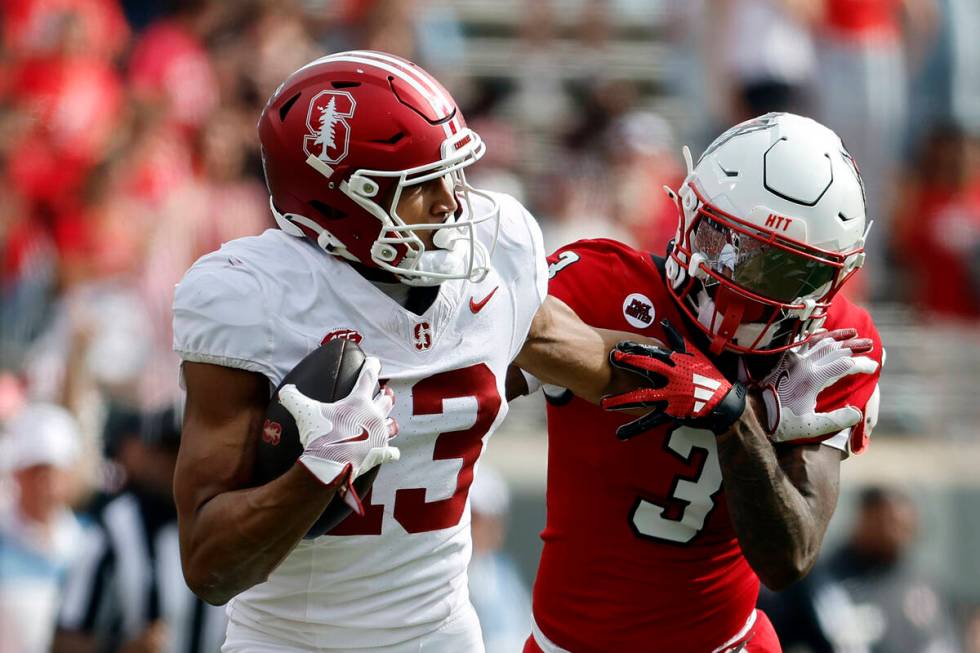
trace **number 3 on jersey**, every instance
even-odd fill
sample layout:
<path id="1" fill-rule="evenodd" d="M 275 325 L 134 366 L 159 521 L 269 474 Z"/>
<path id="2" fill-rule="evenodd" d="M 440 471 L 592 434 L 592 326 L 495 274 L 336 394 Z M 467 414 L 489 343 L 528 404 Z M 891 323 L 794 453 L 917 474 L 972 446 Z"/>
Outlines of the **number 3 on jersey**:
<path id="1" fill-rule="evenodd" d="M 473 477 L 474 466 L 483 448 L 483 440 L 496 418 L 502 403 L 494 374 L 484 363 L 440 373 L 419 381 L 412 388 L 413 416 L 439 415 L 443 413 L 443 401 L 457 398 L 472 398 L 476 400 L 476 419 L 470 428 L 439 433 L 434 443 L 433 461 L 461 459 L 462 463 L 456 478 L 456 489 L 448 499 L 426 501 L 426 487 L 399 488 L 395 493 L 393 512 L 395 520 L 410 534 L 449 528 L 458 524 L 462 516 Z M 331 531 L 329 535 L 376 535 L 381 533 L 385 505 L 369 503 L 370 493 L 365 500 L 365 516 L 351 515 Z"/>
<path id="2" fill-rule="evenodd" d="M 674 479 L 670 501 L 663 505 L 638 498 L 631 515 L 632 525 L 637 534 L 645 537 L 677 543 L 688 543 L 703 529 L 707 517 L 714 505 L 714 496 L 721 487 L 722 477 L 714 435 L 707 431 L 681 427 L 672 432 L 667 441 L 668 452 L 691 464 L 699 456 L 702 460 L 699 469 L 689 478 L 679 476 Z"/>
<path id="3" fill-rule="evenodd" d="M 553 279 L 559 271 L 580 260 L 580 256 L 573 251 L 567 250 L 559 254 L 556 260 L 549 265 L 549 271 L 548 278 Z"/>

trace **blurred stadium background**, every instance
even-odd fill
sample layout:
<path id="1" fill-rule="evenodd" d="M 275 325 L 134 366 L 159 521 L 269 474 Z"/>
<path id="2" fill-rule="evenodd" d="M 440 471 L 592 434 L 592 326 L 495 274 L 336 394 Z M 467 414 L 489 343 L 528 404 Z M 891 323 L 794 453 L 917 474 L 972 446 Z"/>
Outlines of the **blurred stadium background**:
<path id="1" fill-rule="evenodd" d="M 517 195 L 539 217 L 549 249 L 581 237 L 611 236 L 661 253 L 676 224 L 673 210 L 659 189 L 684 177 L 679 147 L 688 143 L 695 155 L 723 128 L 753 114 L 786 109 L 815 116 L 840 133 L 863 169 L 874 223 L 868 265 L 849 292 L 872 309 L 887 350 L 880 420 L 870 452 L 843 464 L 843 497 L 828 538 L 828 551 L 849 531 L 859 490 L 875 485 L 898 486 L 914 498 L 922 517 L 911 560 L 951 604 L 963 651 L 980 651 L 980 328 L 980 2 L 966 0 L 1 0 L 0 9 L 0 418 L 12 417 L 26 401 L 48 401 L 68 408 L 81 425 L 83 455 L 73 469 L 70 504 L 81 509 L 95 491 L 110 491 L 121 481 L 101 437 L 111 406 L 150 412 L 178 402 L 177 360 L 171 352 L 170 311 L 173 285 L 195 258 L 233 238 L 271 227 L 254 129 L 260 109 L 279 81 L 306 61 L 328 52 L 354 48 L 382 49 L 413 59 L 445 83 L 489 148 L 473 175 L 474 183 Z M 519 400 L 484 459 L 498 469 L 513 493 L 506 547 L 528 584 L 533 577 L 544 518 L 546 441 L 541 400 Z M 12 481 L 0 482 L 0 504 L 12 503 Z"/>

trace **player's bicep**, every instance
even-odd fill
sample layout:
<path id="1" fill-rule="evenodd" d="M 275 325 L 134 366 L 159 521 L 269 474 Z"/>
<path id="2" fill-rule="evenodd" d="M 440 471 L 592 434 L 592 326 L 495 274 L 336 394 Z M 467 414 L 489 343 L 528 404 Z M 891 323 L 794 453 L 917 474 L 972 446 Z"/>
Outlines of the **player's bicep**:
<path id="1" fill-rule="evenodd" d="M 181 516 L 188 516 L 213 497 L 224 492 L 249 486 L 258 438 L 260 434 L 269 395 L 269 383 L 266 377 L 254 372 L 211 364 L 185 361 L 182 366 L 187 395 L 180 450 L 175 475 L 175 499 Z"/>

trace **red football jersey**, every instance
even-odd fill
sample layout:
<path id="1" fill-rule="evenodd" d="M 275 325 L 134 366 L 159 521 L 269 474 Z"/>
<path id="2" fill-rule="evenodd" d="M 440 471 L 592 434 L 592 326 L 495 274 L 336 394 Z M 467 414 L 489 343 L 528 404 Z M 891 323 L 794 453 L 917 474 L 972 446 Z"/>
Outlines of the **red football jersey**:
<path id="1" fill-rule="evenodd" d="M 560 648 L 581 653 L 608 651 L 710 652 L 736 637 L 753 615 L 759 587 L 758 578 L 743 557 L 726 506 L 714 435 L 709 432 L 682 427 L 670 434 L 662 427 L 626 441 L 617 440 L 615 429 L 634 417 L 609 413 L 576 397 L 548 406 L 549 448 L 546 527 L 542 533 L 544 546 L 534 590 L 534 617 L 541 634 Z M 660 322 L 665 317 L 688 338 L 682 317 L 667 289 L 661 268 L 651 255 L 610 240 L 588 240 L 566 246 L 552 256 L 549 294 L 567 303 L 587 324 L 665 339 Z M 877 375 L 855 375 L 844 378 L 820 397 L 822 409 L 849 403 L 863 409 L 877 386 Z M 826 328 L 853 326 L 876 342 L 872 357 L 881 362 L 881 343 L 868 314 L 841 298 L 831 308 Z M 853 437 L 862 442 L 863 429 Z"/>

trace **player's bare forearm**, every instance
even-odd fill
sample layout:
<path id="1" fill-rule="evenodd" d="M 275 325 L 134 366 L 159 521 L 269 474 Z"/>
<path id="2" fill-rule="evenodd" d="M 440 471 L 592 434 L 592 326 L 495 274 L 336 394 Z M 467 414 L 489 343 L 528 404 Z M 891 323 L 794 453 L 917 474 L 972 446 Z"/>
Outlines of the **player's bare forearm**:
<path id="1" fill-rule="evenodd" d="M 751 395 L 744 415 L 729 432 L 719 437 L 717 444 L 729 512 L 744 555 L 763 583 L 773 590 L 782 589 L 806 575 L 815 562 L 828 524 L 836 505 L 838 494 L 840 451 L 818 444 L 773 446 L 766 436 L 757 416 L 762 414 L 761 402 Z"/>
<path id="2" fill-rule="evenodd" d="M 203 599 L 216 606 L 225 603 L 236 595 L 265 580 L 292 550 L 321 514 L 334 495 L 334 491 L 327 491 L 305 468 L 297 464 L 280 477 L 263 486 L 220 494 L 203 505 L 190 519 L 181 517 L 181 550 L 185 576 L 190 587 Z"/>
<path id="3" fill-rule="evenodd" d="M 637 377 L 612 367 L 608 359 L 609 351 L 620 341 L 629 340 L 661 344 L 657 341 L 627 332 L 595 328 L 586 324 L 561 300 L 548 296 L 535 315 L 526 341 L 514 363 L 545 383 L 562 386 L 572 391 L 575 395 L 593 403 L 598 403 L 603 395 L 623 392 L 641 385 Z"/>
<path id="4" fill-rule="evenodd" d="M 326 488 L 299 464 L 266 485 L 250 488 L 252 468 L 268 399 L 268 383 L 262 375 L 207 364 L 184 363 L 188 397 L 181 447 L 175 477 L 175 496 L 178 512 L 182 564 L 187 585 L 201 598 L 216 605 L 265 580 L 308 531 L 335 494 Z"/>

